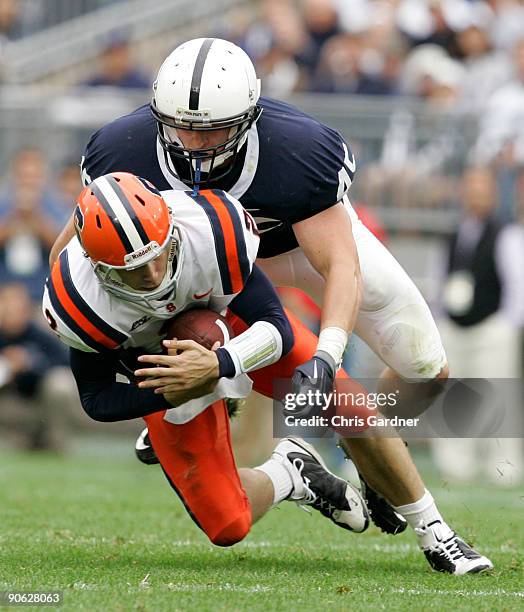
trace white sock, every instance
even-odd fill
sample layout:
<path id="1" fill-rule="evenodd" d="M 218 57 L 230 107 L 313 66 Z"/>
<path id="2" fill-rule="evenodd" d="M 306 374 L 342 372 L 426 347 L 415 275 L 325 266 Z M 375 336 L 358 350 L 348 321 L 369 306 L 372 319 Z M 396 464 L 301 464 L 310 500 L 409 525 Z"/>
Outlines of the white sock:
<path id="1" fill-rule="evenodd" d="M 394 507 L 395 511 L 402 515 L 407 521 L 410 526 L 414 529 L 418 527 L 427 525 L 435 521 L 440 521 L 444 529 L 444 532 L 452 532 L 438 510 L 431 493 L 426 489 L 423 497 L 418 501 L 405 505 Z"/>
<path id="2" fill-rule="evenodd" d="M 260 466 L 253 468 L 263 472 L 268 476 L 272 483 L 274 491 L 273 507 L 288 497 L 292 491 L 293 485 L 291 477 L 289 473 L 282 463 L 273 459 L 270 459 Z"/>

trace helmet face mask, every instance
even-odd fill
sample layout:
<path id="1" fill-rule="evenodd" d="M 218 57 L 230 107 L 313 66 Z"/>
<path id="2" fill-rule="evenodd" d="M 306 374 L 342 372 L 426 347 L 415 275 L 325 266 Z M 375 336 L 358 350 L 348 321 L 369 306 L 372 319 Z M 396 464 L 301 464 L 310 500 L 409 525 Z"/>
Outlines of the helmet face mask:
<path id="1" fill-rule="evenodd" d="M 193 186 L 200 186 L 211 180 L 219 180 L 229 173 L 237 156 L 246 140 L 248 132 L 252 125 L 259 117 L 262 109 L 257 106 L 240 116 L 216 123 L 204 125 L 200 122 L 193 121 L 179 124 L 170 117 L 163 115 L 156 110 L 153 102 L 151 106 L 153 114 L 157 120 L 159 139 L 164 149 L 172 158 L 182 160 L 188 163 L 191 182 Z M 229 129 L 229 133 L 225 140 L 216 145 L 199 148 L 193 148 L 185 147 L 178 133 L 179 130 L 201 132 L 211 132 Z M 200 160 L 201 172 L 205 173 L 205 177 L 200 179 L 196 176 L 197 160 Z M 235 119 L 234 124 L 230 119 Z"/>
<path id="2" fill-rule="evenodd" d="M 157 122 L 159 141 L 166 152 L 176 161 L 183 161 L 187 167 L 186 177 L 177 177 L 196 188 L 224 177 L 232 170 L 236 159 L 247 139 L 250 128 L 258 119 L 262 110 L 257 104 L 260 93 L 260 84 L 251 61 L 244 51 L 230 42 L 218 39 L 195 39 L 181 45 L 164 61 L 153 87 L 153 98 L 151 104 L 151 111 Z M 179 131 L 210 132 L 224 129 L 229 130 L 226 138 L 220 143 L 202 148 L 191 148 L 183 144 Z"/>
<path id="3" fill-rule="evenodd" d="M 175 272 L 180 254 L 180 240 L 178 231 L 172 223 L 164 244 L 160 245 L 156 242 L 151 242 L 147 247 L 151 247 L 150 255 L 138 264 L 131 264 L 122 266 L 108 265 L 102 262 L 92 262 L 94 271 L 103 287 L 110 293 L 121 299 L 149 309 L 160 306 L 154 302 L 162 303 L 174 301 L 176 297 L 176 282 L 178 276 Z M 167 255 L 164 275 L 160 284 L 150 290 L 141 290 L 128 285 L 120 273 L 136 270 L 150 263 L 164 254 Z"/>
<path id="4" fill-rule="evenodd" d="M 172 316 L 171 312 L 161 311 L 164 306 L 175 299 L 177 282 L 181 271 L 183 255 L 183 243 L 181 235 L 161 194 L 148 181 L 127 173 L 113 173 L 97 178 L 80 193 L 74 217 L 76 234 L 82 247 L 89 258 L 99 282 L 107 292 L 121 299 L 132 303 L 138 308 L 161 318 Z M 149 265 L 160 257 L 165 261 L 165 269 L 159 282 L 153 287 L 145 289 L 136 288 L 125 282 L 126 276 L 120 273 L 134 271 Z"/>

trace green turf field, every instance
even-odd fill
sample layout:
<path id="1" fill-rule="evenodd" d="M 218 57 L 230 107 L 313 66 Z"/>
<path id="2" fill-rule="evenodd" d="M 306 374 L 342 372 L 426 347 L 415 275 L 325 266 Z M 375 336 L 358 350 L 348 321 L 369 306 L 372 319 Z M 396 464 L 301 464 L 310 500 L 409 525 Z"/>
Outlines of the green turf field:
<path id="1" fill-rule="evenodd" d="M 524 492 L 508 492 L 483 488 L 457 489 L 433 488 L 443 511 L 456 529 L 491 558 L 497 567 L 495 573 L 460 578 L 433 573 L 416 547 L 413 534 L 386 537 L 372 527 L 364 535 L 347 534 L 318 515 L 309 515 L 288 503 L 275 510 L 254 527 L 250 536 L 242 543 L 230 549 L 213 548 L 188 517 L 157 467 L 147 467 L 126 456 L 107 457 L 75 456 L 66 461 L 52 456 L 0 453 L 0 497 L 1 517 L 0 590 L 64 589 L 64 610 L 133 610 L 150 611 L 197 610 L 363 610 L 372 608 L 390 610 L 524 610 L 523 528 Z"/>

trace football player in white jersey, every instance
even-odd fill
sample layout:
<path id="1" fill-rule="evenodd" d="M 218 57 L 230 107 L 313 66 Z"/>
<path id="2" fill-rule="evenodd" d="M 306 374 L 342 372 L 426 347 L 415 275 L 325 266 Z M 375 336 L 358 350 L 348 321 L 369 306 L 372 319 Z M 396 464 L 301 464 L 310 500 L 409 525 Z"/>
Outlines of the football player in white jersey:
<path id="1" fill-rule="evenodd" d="M 213 188 L 229 191 L 255 218 L 262 232 L 258 263 L 276 286 L 296 286 L 310 295 L 322 307 L 321 332 L 315 347 L 294 370 L 295 391 L 317 390 L 330 393 L 350 333 L 356 332 L 387 365 L 379 381 L 379 392 L 400 391 L 401 400 L 396 407 L 406 415 L 423 412 L 431 403 L 449 374 L 445 354 L 433 317 L 420 292 L 396 260 L 359 221 L 347 197 L 356 169 L 355 159 L 344 139 L 334 130 L 284 102 L 263 97 L 254 66 L 243 50 L 227 40 L 201 38 L 183 42 L 164 60 L 154 85 L 152 102 L 102 127 L 88 143 L 82 165 L 84 181 L 121 168 L 151 180 L 162 189 Z M 387 533 L 398 534 L 410 524 L 427 559 L 435 570 L 459 575 L 492 568 L 490 561 L 467 546 L 445 522 L 401 439 L 370 437 L 342 439 L 342 444 L 358 468 L 373 521 Z M 73 231 L 71 222 L 53 249 L 54 256 Z"/>
<path id="2" fill-rule="evenodd" d="M 42 309 L 50 326 L 71 349 L 71 365 L 84 409 L 92 418 L 106 422 L 144 417 L 152 446 L 172 487 L 176 490 L 194 521 L 216 545 L 229 546 L 244 538 L 252 523 L 285 498 L 314 507 L 338 526 L 354 531 L 363 531 L 368 525 L 367 509 L 357 489 L 329 472 L 312 446 L 297 438 L 284 438 L 267 461 L 256 469 L 236 469 L 230 443 L 228 417 L 223 397 L 244 397 L 252 387 L 246 373 L 275 363 L 294 345 L 294 333 L 272 286 L 254 264 L 259 240 L 254 222 L 236 201 L 220 190 L 204 191 L 197 195 L 180 191 L 161 193 L 148 182 L 128 173 L 112 173 L 96 179 L 81 192 L 75 212 L 76 237 L 68 244 L 53 267 L 45 289 Z M 206 307 L 219 313 L 227 307 L 241 318 L 238 335 L 217 350 L 208 350 L 192 341 L 163 341 L 165 321 L 192 307 Z M 148 363 L 140 363 L 142 353 L 159 353 L 164 345 L 168 355 L 150 355 L 161 368 L 148 369 Z M 139 378 L 153 374 L 170 388 L 151 388 L 151 381 Z M 136 384 L 128 384 L 115 380 L 118 372 L 126 374 Z"/>

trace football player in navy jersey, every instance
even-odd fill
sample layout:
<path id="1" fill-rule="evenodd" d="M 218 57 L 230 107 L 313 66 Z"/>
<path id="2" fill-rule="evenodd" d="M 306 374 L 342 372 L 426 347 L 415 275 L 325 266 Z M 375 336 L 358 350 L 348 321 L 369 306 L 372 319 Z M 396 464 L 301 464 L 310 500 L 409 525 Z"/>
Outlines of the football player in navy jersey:
<path id="1" fill-rule="evenodd" d="M 155 80 L 152 103 L 103 127 L 90 139 L 81 165 L 84 183 L 111 171 L 128 171 L 148 179 L 160 189 L 219 188 L 229 192 L 254 216 L 261 234 L 258 264 L 275 284 L 301 287 L 322 307 L 321 328 L 316 351 L 309 360 L 295 368 L 293 390 L 330 392 L 350 333 L 356 332 L 386 363 L 378 391 L 400 390 L 404 414 L 420 413 L 432 402 L 448 372 L 445 353 L 430 310 L 415 285 L 385 247 L 362 225 L 346 196 L 355 172 L 355 158 L 339 133 L 289 105 L 260 96 L 260 84 L 251 61 L 241 49 L 227 41 L 209 38 L 184 42 L 165 59 Z M 491 569 L 491 562 L 471 549 L 452 531 L 439 512 L 400 438 L 367 437 L 342 439 L 342 444 L 357 466 L 373 521 L 387 533 L 400 533 L 409 524 L 416 532 L 421 547 L 433 569 L 458 575 Z M 64 230 L 50 255 L 53 260 L 73 233 L 72 222 Z"/>

